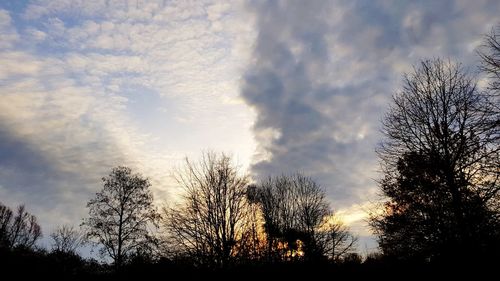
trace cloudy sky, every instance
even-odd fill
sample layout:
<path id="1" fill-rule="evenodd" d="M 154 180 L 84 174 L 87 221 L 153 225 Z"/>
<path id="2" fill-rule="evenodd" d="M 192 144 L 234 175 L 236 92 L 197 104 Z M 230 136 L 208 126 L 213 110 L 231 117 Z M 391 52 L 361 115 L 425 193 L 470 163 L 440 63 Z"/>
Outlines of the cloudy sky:
<path id="1" fill-rule="evenodd" d="M 421 1 L 107 1 L 78 0 L 25 1 L 0 1 L 0 201 L 10 206 L 24 203 L 39 219 L 46 234 L 62 223 L 77 224 L 86 213 L 85 205 L 92 194 L 101 188 L 100 179 L 115 165 L 128 165 L 151 178 L 157 202 L 173 199 L 177 187 L 170 174 L 185 156 L 196 159 L 203 150 L 223 151 L 232 155 L 240 166 L 257 178 L 269 175 L 300 171 L 313 177 L 326 189 L 333 206 L 361 237 L 370 236 L 363 220 L 370 202 L 377 200 L 377 160 L 374 150 L 380 139 L 380 121 L 392 95 L 400 87 L 401 76 L 422 58 L 442 57 L 461 61 L 474 72 L 478 61 L 475 50 L 481 43 L 482 35 L 500 22 L 500 0 Z M 361 249 L 369 251 L 374 244 L 368 239 L 362 239 Z"/>

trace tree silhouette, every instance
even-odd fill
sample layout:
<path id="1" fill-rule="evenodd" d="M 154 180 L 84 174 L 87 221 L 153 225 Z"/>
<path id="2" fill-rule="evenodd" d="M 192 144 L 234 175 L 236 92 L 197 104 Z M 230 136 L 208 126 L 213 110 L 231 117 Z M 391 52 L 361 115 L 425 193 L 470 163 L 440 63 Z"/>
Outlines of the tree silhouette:
<path id="1" fill-rule="evenodd" d="M 179 171 L 175 177 L 184 190 L 181 202 L 170 208 L 164 208 L 164 225 L 167 231 L 171 249 L 177 255 L 184 255 L 190 258 L 198 265 L 221 268 L 227 266 L 238 253 L 247 224 L 247 216 L 246 187 L 248 183 L 248 176 L 240 174 L 227 155 L 208 152 L 204 153 L 199 163 L 194 163 L 186 159 L 184 170 Z"/>
<path id="2" fill-rule="evenodd" d="M 52 251 L 60 252 L 65 253 L 72 254 L 76 254 L 77 249 L 85 244 L 86 240 L 84 235 L 86 234 L 81 231 L 73 226 L 67 225 L 62 225 L 55 230 L 50 236 L 52 240 Z"/>
<path id="3" fill-rule="evenodd" d="M 247 195 L 246 214 L 246 223 L 243 228 L 242 236 L 238 244 L 238 258 L 243 262 L 260 262 L 266 254 L 266 240 L 264 228 L 264 220 L 259 205 L 249 202 Z"/>
<path id="4" fill-rule="evenodd" d="M 445 255 L 458 257 L 474 251 L 485 250 L 497 234 L 498 224 L 493 206 L 498 199 L 499 136 L 498 131 L 498 113 L 489 95 L 477 89 L 474 80 L 457 64 L 436 59 L 423 61 L 411 74 L 405 76 L 403 90 L 393 96 L 393 103 L 383 121 L 383 132 L 386 138 L 378 149 L 382 162 L 384 177 L 380 182 L 382 193 L 388 198 L 382 214 L 373 216 L 372 225 L 379 237 L 380 246 L 385 254 L 408 258 L 432 258 Z"/>
<path id="5" fill-rule="evenodd" d="M 0 203 L 0 247 L 7 248 L 16 248 L 33 249 L 38 239 L 42 238 L 42 232 L 35 216 L 27 212 L 24 205 L 19 205 L 15 213 L 8 207 Z"/>
<path id="6" fill-rule="evenodd" d="M 316 235 L 317 236 L 318 246 L 321 247 L 321 252 L 334 262 L 342 261 L 352 254 L 358 240 L 355 236 L 351 234 L 347 226 L 339 219 L 333 216 L 329 216 L 325 221 L 320 228 Z"/>
<path id="7" fill-rule="evenodd" d="M 11 224 L 13 213 L 11 209 L 1 203 L 0 204 L 0 247 L 2 248 L 6 248 L 10 246 L 10 242 L 9 240 L 11 229 Z"/>
<path id="8" fill-rule="evenodd" d="M 289 176 L 270 177 L 258 185 L 249 186 L 248 195 L 250 201 L 260 206 L 264 222 L 264 229 L 266 233 L 268 258 L 285 260 L 297 257 L 308 259 L 315 259 L 325 257 L 327 246 L 325 232 L 320 230 L 326 219 L 330 217 L 331 213 L 329 205 L 326 200 L 324 190 L 311 179 L 300 174 L 296 174 Z"/>
<path id="9" fill-rule="evenodd" d="M 497 96 L 500 90 L 500 24 L 488 34 L 485 37 L 483 45 L 481 49 L 478 53 L 482 61 L 481 68 L 485 73 L 489 75 L 490 81 L 490 89 L 494 91 Z"/>
<path id="10" fill-rule="evenodd" d="M 130 168 L 121 166 L 113 168 L 109 176 L 103 178 L 104 187 L 95 197 L 88 202 L 87 206 L 89 209 L 89 218 L 84 220 L 83 225 L 87 227 L 87 237 L 101 246 L 100 251 L 102 255 L 106 255 L 112 258 L 116 267 L 120 267 L 127 257 L 148 247 L 153 242 L 153 238 L 148 228 L 150 226 L 155 226 L 159 217 L 153 204 L 153 196 L 149 188 L 151 184 L 148 179 L 138 174 L 133 174 Z"/>

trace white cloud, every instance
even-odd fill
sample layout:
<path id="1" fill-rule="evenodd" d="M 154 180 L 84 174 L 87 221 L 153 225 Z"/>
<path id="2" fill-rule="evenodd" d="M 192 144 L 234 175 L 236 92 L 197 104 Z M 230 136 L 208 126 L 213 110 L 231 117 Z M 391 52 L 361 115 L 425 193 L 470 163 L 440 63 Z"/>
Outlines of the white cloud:
<path id="1" fill-rule="evenodd" d="M 234 153 L 247 167 L 253 151 L 253 140 L 250 129 L 253 119 L 252 114 L 238 98 L 238 84 L 242 70 L 250 54 L 254 34 L 239 3 L 224 4 L 207 2 L 172 1 L 165 4 L 161 1 L 31 1 L 22 16 L 23 24 L 15 25 L 7 11 L 0 10 L 0 29 L 2 36 L 0 51 L 0 93 L 2 100 L 0 104 L 0 150 L 6 155 L 0 163 L 0 198 L 9 205 L 24 203 L 39 216 L 43 226 L 50 228 L 64 220 L 76 223 L 85 213 L 85 203 L 100 186 L 100 179 L 115 165 L 129 165 L 151 178 L 158 201 L 166 199 L 175 184 L 170 177 L 170 170 L 185 156 L 196 157 L 202 149 L 215 149 Z M 176 121 L 183 118 L 191 121 L 184 123 Z"/>
<path id="2" fill-rule="evenodd" d="M 37 41 L 39 42 L 43 41 L 47 38 L 47 34 L 45 32 L 38 30 L 34 28 L 31 28 L 27 30 L 27 33 L 31 40 Z"/>
<path id="3" fill-rule="evenodd" d="M 34 0 L 26 8 L 23 15 L 25 19 L 36 20 L 53 14 L 68 13 L 74 16 L 95 16 L 105 12 L 109 7 L 108 2 L 112 5 L 114 4 L 109 1 L 101 0 L 57 0 L 53 1 L 49 0 Z M 127 1 L 110 1 L 117 3 Z"/>
<path id="4" fill-rule="evenodd" d="M 19 36 L 16 31 L 11 24 L 11 18 L 8 11 L 0 9 L 0 49 L 9 48 L 10 48 L 19 40 Z"/>

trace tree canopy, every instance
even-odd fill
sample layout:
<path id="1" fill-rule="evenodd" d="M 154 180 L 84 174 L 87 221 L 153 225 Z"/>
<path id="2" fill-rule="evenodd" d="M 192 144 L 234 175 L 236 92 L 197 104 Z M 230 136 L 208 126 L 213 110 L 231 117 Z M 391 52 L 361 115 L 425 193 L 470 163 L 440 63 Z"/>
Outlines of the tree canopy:
<path id="1" fill-rule="evenodd" d="M 401 257 L 423 257 L 427 258 L 444 255 L 452 256 L 457 253 L 468 253 L 485 250 L 499 233 L 496 209 L 499 193 L 498 177 L 499 157 L 498 112 L 490 95 L 478 88 L 475 81 L 460 64 L 435 59 L 422 61 L 411 74 L 405 75 L 403 89 L 394 95 L 392 104 L 383 121 L 383 131 L 385 138 L 378 150 L 382 163 L 384 177 L 380 182 L 382 193 L 389 199 L 385 204 L 383 214 L 373 218 L 372 225 L 379 236 L 380 246 L 385 253 Z"/>
<path id="2" fill-rule="evenodd" d="M 87 227 L 87 237 L 101 246 L 101 253 L 112 258 L 116 266 L 121 266 L 126 258 L 147 248 L 152 241 L 153 238 L 148 228 L 155 225 L 159 217 L 153 203 L 153 196 L 149 188 L 151 185 L 148 179 L 138 174 L 133 174 L 130 168 L 121 166 L 112 169 L 110 175 L 101 179 L 104 185 L 102 190 L 96 194 L 96 196 L 88 202 L 87 206 L 89 209 L 89 218 L 85 219 L 83 225 Z"/>

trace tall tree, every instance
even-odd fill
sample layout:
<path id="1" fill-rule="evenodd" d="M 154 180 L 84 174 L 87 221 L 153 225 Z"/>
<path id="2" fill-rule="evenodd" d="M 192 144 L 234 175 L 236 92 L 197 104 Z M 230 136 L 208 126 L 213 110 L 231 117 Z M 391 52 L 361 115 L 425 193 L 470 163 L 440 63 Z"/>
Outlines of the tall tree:
<path id="1" fill-rule="evenodd" d="M 42 237 L 42 232 L 35 216 L 27 212 L 24 205 L 19 205 L 15 213 L 8 207 L 0 203 L 0 247 L 9 248 L 19 248 L 32 249 L 35 247 L 37 240 Z"/>
<path id="2" fill-rule="evenodd" d="M 151 185 L 148 179 L 139 174 L 133 174 L 130 168 L 121 166 L 113 168 L 109 176 L 102 178 L 104 185 L 103 189 L 97 193 L 95 197 L 88 202 L 87 206 L 89 209 L 89 218 L 84 220 L 83 225 L 87 227 L 87 237 L 102 246 L 100 250 L 101 254 L 109 256 L 113 259 L 115 266 L 120 267 L 128 256 L 136 253 L 146 247 L 154 240 L 149 230 L 149 226 L 156 226 L 159 216 L 153 204 L 153 196 L 149 188 Z"/>
<path id="3" fill-rule="evenodd" d="M 234 259 L 238 254 L 247 225 L 247 214 L 246 187 L 248 183 L 248 176 L 239 173 L 228 155 L 209 152 L 204 153 L 200 161 L 194 163 L 187 159 L 184 168 L 175 175 L 184 192 L 179 203 L 172 207 L 164 209 L 164 226 L 165 226 L 175 254 L 186 255 L 199 265 L 213 267 L 224 267 Z"/>
<path id="4" fill-rule="evenodd" d="M 380 246 L 385 253 L 405 257 L 429 258 L 454 253 L 468 253 L 482 249 L 493 240 L 498 228 L 497 216 L 493 207 L 499 196 L 499 137 L 498 124 L 499 116 L 490 95 L 477 89 L 475 82 L 460 65 L 436 59 L 423 61 L 411 74 L 405 75 L 403 90 L 393 96 L 393 102 L 383 121 L 383 131 L 385 138 L 378 150 L 382 163 L 384 177 L 380 182 L 382 193 L 388 197 L 383 213 L 372 218 L 372 224 L 379 237 Z"/>

